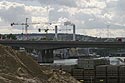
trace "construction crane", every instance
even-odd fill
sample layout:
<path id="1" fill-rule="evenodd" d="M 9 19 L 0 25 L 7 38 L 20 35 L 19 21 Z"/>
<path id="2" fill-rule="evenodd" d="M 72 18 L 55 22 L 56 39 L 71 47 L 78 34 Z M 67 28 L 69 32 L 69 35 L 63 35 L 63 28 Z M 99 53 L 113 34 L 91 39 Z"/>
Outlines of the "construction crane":
<path id="1" fill-rule="evenodd" d="M 38 30 L 39 32 L 43 31 L 47 34 L 49 30 L 53 30 L 55 29 L 51 29 L 45 28 L 43 29 L 39 28 Z"/>
<path id="2" fill-rule="evenodd" d="M 28 23 L 28 19 L 27 17 L 25 23 L 11 23 L 11 26 L 18 25 L 25 25 L 25 31 L 26 39 L 28 39 L 28 29 L 29 25 L 39 24 L 41 23 Z"/>
<path id="3" fill-rule="evenodd" d="M 46 40 L 48 38 L 47 35 L 48 35 L 48 31 L 53 30 L 55 29 L 52 29 L 48 28 L 50 24 L 51 25 L 53 24 L 48 22 L 43 22 L 41 23 L 48 26 L 44 28 L 38 28 L 38 32 L 44 31 L 46 34 Z"/>
<path id="4" fill-rule="evenodd" d="M 54 25 L 56 27 L 53 29 L 51 29 L 47 27 L 43 29 L 42 27 L 42 29 L 40 28 L 37 30 L 40 32 L 42 31 L 46 32 L 46 38 L 47 40 L 47 35 L 49 30 L 55 30 L 55 40 L 58 40 L 58 31 L 63 31 L 67 30 L 65 31 L 70 30 L 72 29 L 58 29 L 58 25 L 62 25 L 62 22 L 53 22 L 49 23 L 45 22 L 47 23 L 41 23 L 43 24 Z M 63 24 L 64 24 L 64 23 L 63 22 Z"/>

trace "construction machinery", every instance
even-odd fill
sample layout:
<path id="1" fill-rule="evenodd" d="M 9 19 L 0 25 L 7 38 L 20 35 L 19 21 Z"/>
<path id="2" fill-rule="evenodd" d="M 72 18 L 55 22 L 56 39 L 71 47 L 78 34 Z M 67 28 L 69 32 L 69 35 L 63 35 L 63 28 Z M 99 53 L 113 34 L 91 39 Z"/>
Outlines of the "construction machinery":
<path id="1" fill-rule="evenodd" d="M 26 22 L 24 23 L 11 23 L 11 26 L 18 25 L 24 25 L 25 27 L 25 31 L 26 39 L 28 39 L 28 29 L 29 25 L 41 24 L 46 25 L 54 25 L 55 27 L 55 36 L 55 40 L 58 40 L 58 29 L 58 25 L 62 25 L 62 23 L 63 22 L 49 22 L 35 23 L 28 23 L 28 18 L 26 18 Z M 74 24 L 69 21 L 67 21 L 63 23 L 64 26 L 69 26 L 67 25 L 72 26 L 73 26 L 73 41 L 75 41 L 75 24 Z M 47 34 L 49 30 L 54 30 L 54 29 L 49 29 L 48 26 L 44 29 L 40 29 L 39 27 L 38 31 L 41 32 L 41 30 L 44 30 L 46 33 Z M 60 29 L 59 31 L 69 30 L 71 29 Z"/>
<path id="2" fill-rule="evenodd" d="M 41 24 L 39 23 L 28 23 L 28 19 L 27 17 L 25 23 L 13 23 L 15 22 L 11 23 L 11 26 L 18 25 L 24 25 L 25 27 L 25 31 L 26 39 L 28 39 L 28 29 L 29 25 Z"/>
<path id="3" fill-rule="evenodd" d="M 57 23 L 49 23 L 49 25 L 54 25 L 54 29 L 52 29 L 53 27 L 52 28 L 48 28 L 48 26 L 45 28 L 40 29 L 42 28 L 38 28 L 38 30 L 39 32 L 44 31 L 46 34 L 46 39 L 47 37 L 48 31 L 50 31 L 51 29 L 51 31 L 55 30 L 55 38 L 53 39 L 58 40 L 58 31 L 66 31 L 64 30 L 69 31 L 72 29 L 58 29 L 58 26 L 56 25 L 62 25 L 60 24 L 62 23 L 58 24 L 60 22 L 55 22 Z"/>

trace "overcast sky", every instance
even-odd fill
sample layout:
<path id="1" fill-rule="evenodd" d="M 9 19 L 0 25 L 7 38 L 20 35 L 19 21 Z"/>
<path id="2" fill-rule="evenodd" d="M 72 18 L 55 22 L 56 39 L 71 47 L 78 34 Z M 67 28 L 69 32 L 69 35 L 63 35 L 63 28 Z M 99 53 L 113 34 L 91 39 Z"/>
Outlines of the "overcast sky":
<path id="1" fill-rule="evenodd" d="M 25 22 L 25 18 L 29 18 L 28 21 L 29 23 L 33 22 L 34 23 L 41 22 L 39 23 L 46 22 L 61 22 L 70 21 L 76 25 L 76 32 L 79 34 L 89 35 L 90 36 L 105 37 L 109 36 L 110 37 L 124 37 L 125 35 L 125 0 L 0 0 L 0 33 L 21 33 L 22 31 L 21 29 L 25 27 L 23 26 L 15 26 L 11 27 L 10 24 L 13 22 L 17 23 L 21 23 Z M 34 26 L 30 25 L 28 29 L 29 29 L 28 32 L 31 33 L 38 33 L 38 27 L 44 26 L 42 25 L 36 25 Z M 66 26 L 60 26 L 61 28 L 65 28 Z M 72 27 L 68 26 L 67 27 L 71 28 Z"/>

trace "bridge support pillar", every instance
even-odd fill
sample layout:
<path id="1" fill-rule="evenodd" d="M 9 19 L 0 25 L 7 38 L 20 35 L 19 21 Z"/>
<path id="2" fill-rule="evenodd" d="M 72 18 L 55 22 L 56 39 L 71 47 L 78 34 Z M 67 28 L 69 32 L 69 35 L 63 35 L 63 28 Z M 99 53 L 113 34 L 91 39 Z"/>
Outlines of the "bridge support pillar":
<path id="1" fill-rule="evenodd" d="M 31 53 L 33 52 L 33 49 L 26 49 L 25 47 L 26 52 Z"/>
<path id="2" fill-rule="evenodd" d="M 38 56 L 38 62 L 41 63 L 53 63 L 54 61 L 54 59 L 53 50 L 48 49 L 46 50 L 41 50 L 39 55 Z"/>

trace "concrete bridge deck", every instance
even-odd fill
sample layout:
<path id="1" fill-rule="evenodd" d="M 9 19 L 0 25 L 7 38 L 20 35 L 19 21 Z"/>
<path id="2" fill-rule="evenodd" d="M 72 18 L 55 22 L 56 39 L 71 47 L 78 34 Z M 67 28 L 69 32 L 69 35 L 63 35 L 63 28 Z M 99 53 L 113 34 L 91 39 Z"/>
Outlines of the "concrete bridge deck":
<path id="1" fill-rule="evenodd" d="M 53 50 L 55 49 L 70 48 L 76 47 L 85 48 L 114 48 L 112 49 L 117 48 L 125 48 L 125 42 L 91 42 L 75 41 L 16 41 L 6 40 L 2 40 L 1 42 L 0 40 L 0 44 L 1 44 L 14 47 L 23 47 L 29 49 L 35 49 L 39 51 L 40 53 L 38 56 L 38 62 L 47 63 L 53 63 L 54 59 Z"/>
<path id="2" fill-rule="evenodd" d="M 91 48 L 89 47 L 94 48 L 125 48 L 125 42 L 91 42 L 77 41 L 19 41 L 5 40 L 1 40 L 0 43 L 1 44 L 9 46 L 20 47 L 28 48 L 35 49 L 44 49 L 42 50 L 47 49 L 53 49 L 68 48 L 76 47 L 87 48 Z"/>

